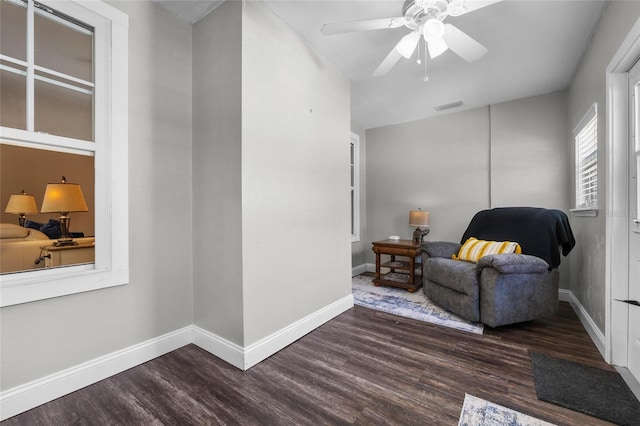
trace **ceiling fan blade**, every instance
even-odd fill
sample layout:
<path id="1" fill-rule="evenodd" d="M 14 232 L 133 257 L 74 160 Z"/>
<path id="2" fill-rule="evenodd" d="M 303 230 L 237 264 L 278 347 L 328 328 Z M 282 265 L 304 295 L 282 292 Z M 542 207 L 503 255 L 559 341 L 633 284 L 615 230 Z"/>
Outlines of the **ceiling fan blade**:
<path id="1" fill-rule="evenodd" d="M 501 1 L 503 0 L 452 0 L 449 4 L 448 11 L 449 9 L 449 15 L 454 16 L 460 16 L 464 14 L 472 12 L 479 9 Z"/>
<path id="2" fill-rule="evenodd" d="M 485 47 L 469 36 L 457 28 L 450 24 L 445 24 L 445 32 L 443 38 L 449 48 L 461 57 L 468 62 L 473 62 L 479 59 L 489 51 Z"/>
<path id="3" fill-rule="evenodd" d="M 429 54 L 431 59 L 435 58 L 445 52 L 448 48 L 446 42 L 442 39 L 435 39 L 427 42 Z"/>
<path id="4" fill-rule="evenodd" d="M 365 31 L 378 29 L 397 28 L 403 26 L 406 22 L 404 17 L 395 17 L 393 18 L 385 18 L 364 20 L 340 22 L 324 24 L 320 31 L 324 34 L 329 35 L 359 31 Z"/>
<path id="5" fill-rule="evenodd" d="M 402 57 L 395 46 L 390 52 L 373 73 L 372 75 L 378 77 L 376 76 L 381 76 L 387 74 L 396 64 Z"/>

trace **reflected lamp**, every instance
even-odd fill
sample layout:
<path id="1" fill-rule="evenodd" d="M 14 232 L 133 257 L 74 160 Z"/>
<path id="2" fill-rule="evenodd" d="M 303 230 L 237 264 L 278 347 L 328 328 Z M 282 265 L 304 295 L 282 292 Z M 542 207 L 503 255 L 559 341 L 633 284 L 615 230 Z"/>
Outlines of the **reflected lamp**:
<path id="1" fill-rule="evenodd" d="M 60 213 L 59 222 L 60 222 L 61 236 L 54 245 L 58 246 L 77 245 L 73 239 L 69 230 L 70 221 L 69 212 L 87 212 L 88 208 L 80 186 L 79 184 L 71 183 L 67 182 L 63 175 L 61 183 L 51 183 L 47 185 L 41 210 L 42 213 L 47 213 L 56 212 Z"/>
<path id="2" fill-rule="evenodd" d="M 36 202 L 34 196 L 26 194 L 23 189 L 20 194 L 15 194 L 11 195 L 5 209 L 5 213 L 17 214 L 19 215 L 18 220 L 20 226 L 24 227 L 26 219 L 24 214 L 34 214 L 38 213 Z"/>

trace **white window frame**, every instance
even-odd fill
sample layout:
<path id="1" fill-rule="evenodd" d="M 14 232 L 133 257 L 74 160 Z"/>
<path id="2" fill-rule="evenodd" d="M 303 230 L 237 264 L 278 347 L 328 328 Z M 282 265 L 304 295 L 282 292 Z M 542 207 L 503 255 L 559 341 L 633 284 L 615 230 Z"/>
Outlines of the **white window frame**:
<path id="1" fill-rule="evenodd" d="M 351 221 L 352 227 L 351 238 L 351 242 L 356 242 L 360 241 L 360 186 L 359 182 L 360 164 L 360 137 L 355 133 L 351 132 L 350 141 L 350 167 L 353 178 L 353 182 L 350 182 L 350 196 L 353 201 L 351 212 Z"/>
<path id="2" fill-rule="evenodd" d="M 597 103 L 594 103 L 587 112 L 575 128 L 573 132 L 575 151 L 575 208 L 570 210 L 578 215 L 583 215 L 596 216 L 598 209 L 598 192 L 597 188 L 598 176 L 598 160 L 597 156 L 598 150 L 598 127 L 597 122 L 598 118 L 597 109 Z M 584 189 L 581 185 L 581 179 L 584 179 L 585 170 L 582 170 L 585 165 L 582 159 L 590 155 L 595 155 L 595 160 L 594 171 L 596 178 L 596 191 L 595 189 L 596 202 L 592 204 L 588 204 L 584 202 L 585 194 Z M 584 149 L 591 149 L 587 155 L 583 154 Z"/>
<path id="3" fill-rule="evenodd" d="M 0 138 L 3 143 L 40 149 L 94 156 L 95 176 L 95 264 L 84 265 L 0 275 L 0 307 L 8 306 L 126 284 L 129 280 L 128 193 L 128 15 L 101 1 L 63 0 L 38 0 L 38 2 L 94 27 L 94 83 L 94 142 L 90 142 L 10 128 L 0 127 Z"/>

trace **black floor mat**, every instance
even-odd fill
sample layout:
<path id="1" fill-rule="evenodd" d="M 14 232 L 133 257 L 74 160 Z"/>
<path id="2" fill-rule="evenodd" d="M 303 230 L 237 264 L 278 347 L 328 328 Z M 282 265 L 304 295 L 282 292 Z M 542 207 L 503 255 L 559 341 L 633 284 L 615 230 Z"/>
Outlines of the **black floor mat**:
<path id="1" fill-rule="evenodd" d="M 640 403 L 621 377 L 617 372 L 608 371 L 556 358 L 539 353 L 531 352 L 531 357 L 536 390 L 538 399 L 614 423 L 621 425 L 640 426 Z"/>

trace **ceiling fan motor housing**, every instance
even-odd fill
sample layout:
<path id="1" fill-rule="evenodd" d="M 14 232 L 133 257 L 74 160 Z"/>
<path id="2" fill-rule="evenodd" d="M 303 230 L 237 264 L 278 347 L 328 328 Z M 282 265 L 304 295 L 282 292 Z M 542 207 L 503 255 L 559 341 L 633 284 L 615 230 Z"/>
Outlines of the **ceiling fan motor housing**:
<path id="1" fill-rule="evenodd" d="M 405 19 L 405 26 L 412 30 L 419 30 L 428 19 L 437 19 L 441 21 L 448 15 L 447 11 L 449 4 L 448 0 L 406 0 L 403 5 L 402 12 Z"/>

